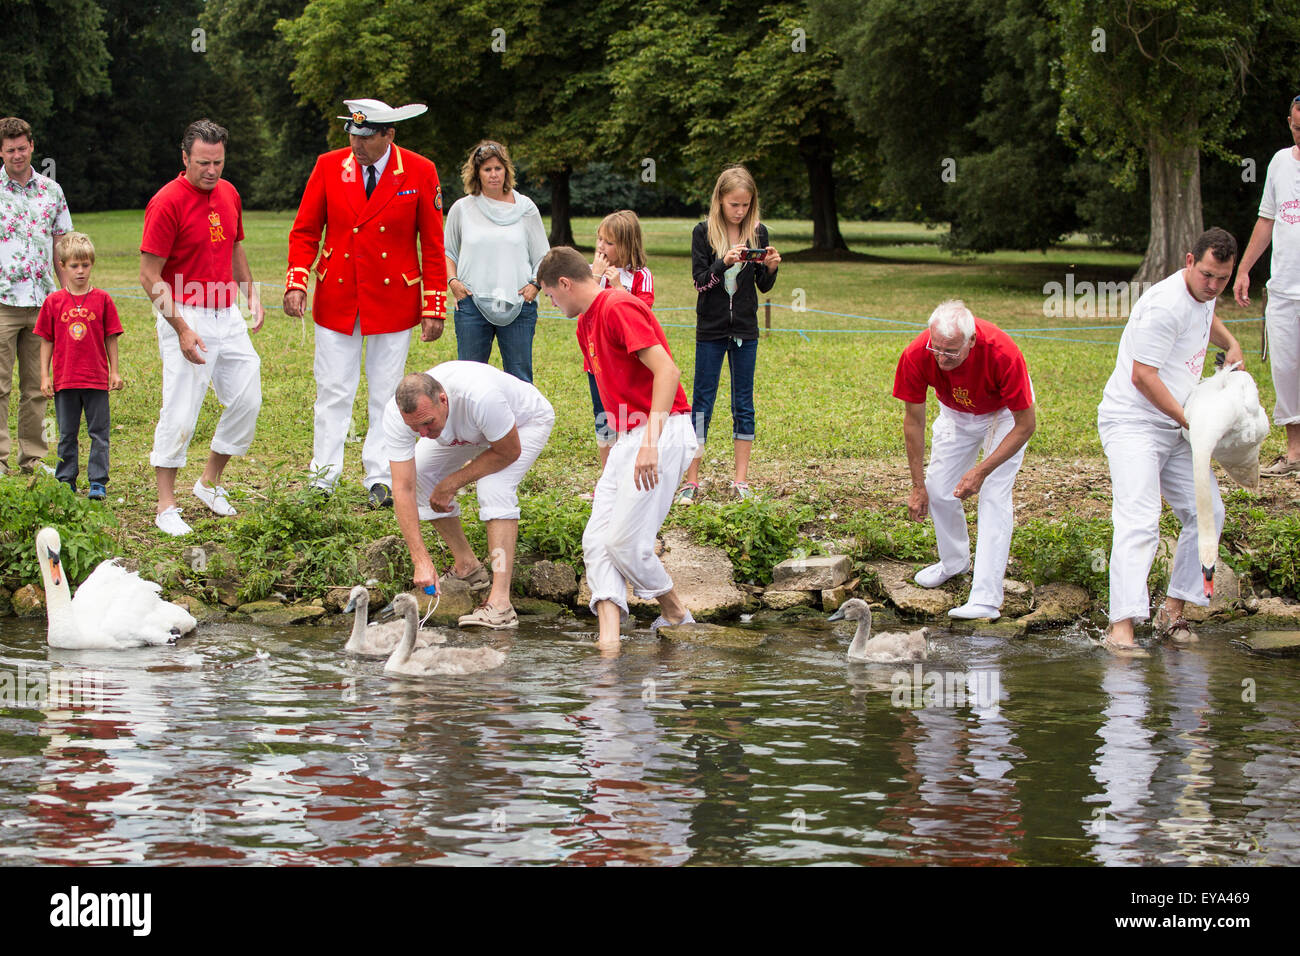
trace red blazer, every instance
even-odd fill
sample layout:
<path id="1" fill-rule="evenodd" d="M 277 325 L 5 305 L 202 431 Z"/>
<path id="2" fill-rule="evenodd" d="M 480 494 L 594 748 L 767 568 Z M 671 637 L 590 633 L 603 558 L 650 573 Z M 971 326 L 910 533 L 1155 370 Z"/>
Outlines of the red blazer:
<path id="1" fill-rule="evenodd" d="M 307 291 L 310 270 L 315 263 L 316 285 L 313 301 L 314 323 L 342 334 L 351 334 L 359 314 L 362 335 L 405 331 L 419 324 L 422 317 L 444 318 L 446 280 L 441 193 L 436 168 L 430 160 L 396 146 L 370 198 L 366 198 L 362 169 L 348 147 L 320 155 L 307 183 L 290 233 L 286 290 Z"/>

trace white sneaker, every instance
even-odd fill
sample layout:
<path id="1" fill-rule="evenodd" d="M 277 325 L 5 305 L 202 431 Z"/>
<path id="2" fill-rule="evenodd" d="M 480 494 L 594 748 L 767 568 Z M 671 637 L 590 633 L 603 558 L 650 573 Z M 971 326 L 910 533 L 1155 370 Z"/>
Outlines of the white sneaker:
<path id="1" fill-rule="evenodd" d="M 203 485 L 201 478 L 196 483 L 193 490 L 195 496 L 217 515 L 229 517 L 237 514 L 236 509 L 229 503 L 226 490 L 220 486 L 210 489 Z"/>
<path id="2" fill-rule="evenodd" d="M 192 528 L 181 518 L 181 509 L 177 506 L 172 506 L 156 516 L 155 521 L 156 526 L 165 533 L 172 536 L 182 536 L 192 533 Z"/>
<path id="3" fill-rule="evenodd" d="M 651 635 L 657 637 L 659 628 L 666 626 L 678 626 L 684 624 L 697 623 L 688 609 L 683 620 L 674 624 L 670 623 L 665 616 L 661 615 L 651 624 Z"/>
<path id="4" fill-rule="evenodd" d="M 995 620 L 1000 617 L 1000 610 L 991 606 L 972 603 L 968 603 L 962 606 L 951 609 L 948 613 L 950 617 L 960 619 L 984 619 Z"/>
<path id="5" fill-rule="evenodd" d="M 946 571 L 942 562 L 939 562 L 923 569 L 916 574 L 914 580 L 917 585 L 926 588 L 932 588 L 937 587 L 951 578 L 964 573 L 969 569 L 969 564 L 958 571 L 952 572 Z"/>

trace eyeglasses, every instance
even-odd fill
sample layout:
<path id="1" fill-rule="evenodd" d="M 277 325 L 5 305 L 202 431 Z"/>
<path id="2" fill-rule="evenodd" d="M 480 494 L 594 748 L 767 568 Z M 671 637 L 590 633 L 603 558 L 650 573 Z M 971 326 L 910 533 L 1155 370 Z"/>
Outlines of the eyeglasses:
<path id="1" fill-rule="evenodd" d="M 941 358 L 954 359 L 958 357 L 965 349 L 964 345 L 960 348 L 955 350 L 939 349 L 934 347 L 931 340 L 926 343 L 925 348 L 930 352 Z"/>

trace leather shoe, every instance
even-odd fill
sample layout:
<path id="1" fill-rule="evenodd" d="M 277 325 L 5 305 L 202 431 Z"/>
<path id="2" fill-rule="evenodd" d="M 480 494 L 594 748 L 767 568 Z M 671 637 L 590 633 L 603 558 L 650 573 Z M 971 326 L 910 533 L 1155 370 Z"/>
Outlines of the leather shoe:
<path id="1" fill-rule="evenodd" d="M 392 507 L 393 502 L 390 487 L 382 483 L 377 483 L 370 486 L 369 490 L 368 499 L 369 506 L 373 509 L 384 507 Z"/>

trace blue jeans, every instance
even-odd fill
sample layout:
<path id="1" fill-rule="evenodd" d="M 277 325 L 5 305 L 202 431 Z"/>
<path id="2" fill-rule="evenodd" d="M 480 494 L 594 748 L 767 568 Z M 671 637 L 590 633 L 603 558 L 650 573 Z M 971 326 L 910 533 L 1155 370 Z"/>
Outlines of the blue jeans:
<path id="1" fill-rule="evenodd" d="M 609 417 L 603 407 L 594 375 L 588 371 L 589 386 L 595 423 L 595 432 L 598 442 L 611 445 L 617 440 L 617 433 L 609 422 Z"/>
<path id="2" fill-rule="evenodd" d="M 758 339 L 739 340 L 727 339 L 718 341 L 696 342 L 696 351 L 693 392 L 691 404 L 696 428 L 697 439 L 702 449 L 705 443 L 713 411 L 720 378 L 723 359 L 727 358 L 731 379 L 731 404 L 734 440 L 753 441 L 755 432 L 755 414 L 753 388 Z"/>
<path id="3" fill-rule="evenodd" d="M 491 356 L 493 336 L 497 339 L 504 371 L 523 381 L 532 383 L 532 345 L 537 319 L 537 305 L 535 300 L 531 303 L 524 303 L 514 322 L 506 326 L 496 326 L 483 317 L 472 298 L 468 295 L 456 303 L 454 314 L 458 360 L 487 363 Z"/>

